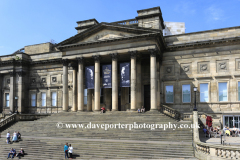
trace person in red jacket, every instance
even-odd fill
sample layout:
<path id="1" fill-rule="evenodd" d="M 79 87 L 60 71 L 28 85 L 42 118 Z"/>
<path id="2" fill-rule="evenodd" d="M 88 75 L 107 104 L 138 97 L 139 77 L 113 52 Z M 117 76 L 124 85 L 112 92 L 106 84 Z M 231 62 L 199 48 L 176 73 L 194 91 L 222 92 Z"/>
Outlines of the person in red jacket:
<path id="1" fill-rule="evenodd" d="M 208 125 L 208 127 L 212 127 L 212 120 L 211 116 L 207 116 L 206 121 L 206 125 Z"/>

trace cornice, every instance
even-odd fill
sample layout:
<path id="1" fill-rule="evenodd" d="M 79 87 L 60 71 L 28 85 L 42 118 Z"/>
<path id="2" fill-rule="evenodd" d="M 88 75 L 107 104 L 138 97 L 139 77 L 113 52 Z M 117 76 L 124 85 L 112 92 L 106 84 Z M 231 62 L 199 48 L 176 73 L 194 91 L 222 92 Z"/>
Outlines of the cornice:
<path id="1" fill-rule="evenodd" d="M 166 50 L 171 51 L 177 50 L 190 49 L 198 47 L 207 46 L 223 44 L 232 43 L 239 43 L 240 41 L 240 36 L 236 37 L 224 38 L 221 39 L 211 40 L 198 41 L 187 43 L 176 44 L 168 45 L 166 46 Z"/>

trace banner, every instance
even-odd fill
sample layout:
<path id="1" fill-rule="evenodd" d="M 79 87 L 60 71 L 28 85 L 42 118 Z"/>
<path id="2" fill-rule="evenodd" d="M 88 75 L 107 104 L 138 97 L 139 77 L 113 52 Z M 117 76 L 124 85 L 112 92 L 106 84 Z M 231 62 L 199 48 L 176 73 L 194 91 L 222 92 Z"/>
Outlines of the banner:
<path id="1" fill-rule="evenodd" d="M 120 87 L 130 87 L 130 63 L 120 63 L 120 77 L 121 75 L 120 80 Z"/>
<path id="2" fill-rule="evenodd" d="M 112 82 L 111 84 L 112 80 L 112 66 L 111 64 L 109 65 L 102 65 L 102 76 L 103 74 L 102 78 L 103 88 L 112 88 Z"/>
<path id="3" fill-rule="evenodd" d="M 94 66 L 89 66 L 85 67 L 85 83 L 86 89 L 94 89 Z"/>

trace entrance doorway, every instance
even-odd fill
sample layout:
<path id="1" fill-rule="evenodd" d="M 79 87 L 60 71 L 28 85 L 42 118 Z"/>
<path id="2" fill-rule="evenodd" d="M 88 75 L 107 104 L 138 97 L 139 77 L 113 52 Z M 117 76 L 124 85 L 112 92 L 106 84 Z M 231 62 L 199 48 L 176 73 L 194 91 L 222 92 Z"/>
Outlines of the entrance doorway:
<path id="1" fill-rule="evenodd" d="M 146 111 L 149 111 L 150 109 L 150 85 L 144 85 L 144 106 Z"/>

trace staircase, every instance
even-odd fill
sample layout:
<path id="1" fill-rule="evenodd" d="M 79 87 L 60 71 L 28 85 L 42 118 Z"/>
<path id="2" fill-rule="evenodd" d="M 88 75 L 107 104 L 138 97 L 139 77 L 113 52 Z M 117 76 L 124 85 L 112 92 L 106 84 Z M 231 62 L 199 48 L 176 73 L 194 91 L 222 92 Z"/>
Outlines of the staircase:
<path id="1" fill-rule="evenodd" d="M 170 123 L 180 125 L 180 124 L 191 125 L 191 121 L 182 121 L 178 122 L 171 118 L 160 113 L 153 113 L 149 112 L 145 113 L 125 112 L 109 112 L 102 114 L 95 112 L 90 112 L 74 113 L 69 112 L 65 113 L 60 113 L 34 121 L 19 121 L 6 130 L 2 132 L 2 137 L 5 137 L 8 130 L 11 134 L 15 131 L 19 131 L 22 135 L 22 141 L 11 144 L 5 144 L 6 139 L 2 138 L 0 140 L 1 145 L 0 148 L 0 159 L 6 159 L 7 155 L 11 147 L 19 151 L 22 147 L 27 154 L 23 159 L 36 160 L 55 159 L 59 160 L 64 158 L 64 152 L 63 145 L 67 142 L 73 146 L 74 152 L 73 154 L 76 159 L 156 159 L 175 159 L 179 158 L 184 159 L 195 159 L 192 144 L 192 128 L 185 128 L 167 129 L 159 128 L 152 130 L 149 128 L 133 128 L 129 131 L 129 125 L 126 129 L 125 127 L 116 129 L 110 128 L 106 130 L 101 128 L 101 125 L 114 124 L 134 124 L 134 122 L 143 126 L 148 127 L 147 124 L 156 124 L 160 127 Z M 84 128 L 76 127 L 71 125 L 66 127 L 66 124 L 84 124 Z M 91 121 L 91 130 L 89 127 Z M 98 123 L 100 127 L 96 127 Z"/>

